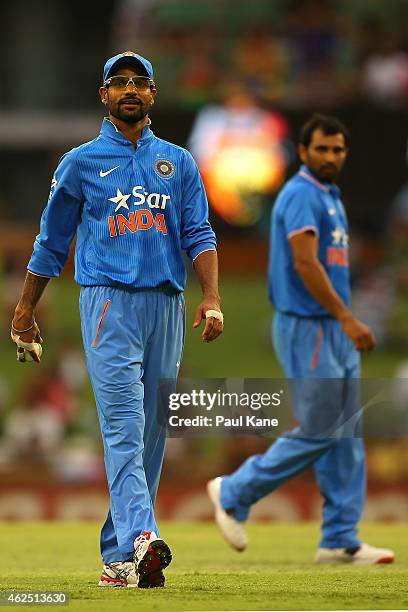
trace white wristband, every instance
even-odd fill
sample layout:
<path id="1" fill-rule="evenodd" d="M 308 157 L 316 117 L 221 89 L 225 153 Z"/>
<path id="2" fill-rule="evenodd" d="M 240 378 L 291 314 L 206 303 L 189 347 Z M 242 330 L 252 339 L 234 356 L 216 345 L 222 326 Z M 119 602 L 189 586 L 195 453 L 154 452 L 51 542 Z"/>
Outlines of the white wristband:
<path id="1" fill-rule="evenodd" d="M 208 318 L 214 318 L 218 320 L 223 324 L 223 314 L 221 311 L 213 310 L 207 310 L 205 313 L 206 320 Z"/>

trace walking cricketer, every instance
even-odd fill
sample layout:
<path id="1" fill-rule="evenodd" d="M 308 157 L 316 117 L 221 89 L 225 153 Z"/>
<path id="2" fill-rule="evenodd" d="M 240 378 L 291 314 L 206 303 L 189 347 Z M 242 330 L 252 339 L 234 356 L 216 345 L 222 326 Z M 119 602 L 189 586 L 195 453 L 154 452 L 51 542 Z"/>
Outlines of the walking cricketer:
<path id="1" fill-rule="evenodd" d="M 100 543 L 103 565 L 99 586 L 162 587 L 165 580 L 163 570 L 171 561 L 170 547 L 160 537 L 154 511 L 165 446 L 165 430 L 158 420 L 156 398 L 159 379 L 176 379 L 181 362 L 185 332 L 185 308 L 183 295 L 186 279 L 183 250 L 191 260 L 204 294 L 195 314 L 194 328 L 205 318 L 204 342 L 214 341 L 223 331 L 223 316 L 220 309 L 216 239 L 208 220 L 208 206 L 205 191 L 195 162 L 187 150 L 154 136 L 148 114 L 156 98 L 153 68 L 148 60 L 129 50 L 109 59 L 103 68 L 103 83 L 99 90 L 100 97 L 108 112 L 97 138 L 63 154 L 52 181 L 50 197 L 41 219 L 40 232 L 36 238 L 21 297 L 16 307 L 11 330 L 19 361 L 41 361 L 42 341 L 35 319 L 35 308 L 50 278 L 59 276 L 67 259 L 71 242 L 76 233 L 75 280 L 80 286 L 80 310 L 84 348 L 95 397 L 104 447 L 105 464 L 110 494 L 110 510 L 101 532 Z"/>
<path id="2" fill-rule="evenodd" d="M 361 542 L 357 528 L 363 510 L 366 489 L 365 452 L 361 434 L 353 429 L 353 421 L 360 411 L 359 397 L 360 351 L 374 349 L 375 339 L 369 327 L 355 317 L 350 309 L 350 288 L 348 246 L 349 233 L 345 210 L 340 199 L 340 191 L 335 183 L 349 152 L 350 138 L 347 128 L 336 118 L 316 115 L 302 127 L 298 150 L 302 165 L 298 173 L 288 181 L 278 196 L 272 213 L 269 273 L 269 295 L 276 312 L 273 325 L 274 347 L 286 376 L 292 381 L 292 400 L 299 427 L 277 439 L 265 453 L 248 458 L 234 473 L 214 479 L 207 484 L 208 492 L 215 509 L 215 520 L 224 537 L 236 550 L 245 550 L 248 540 L 244 525 L 252 505 L 313 464 L 319 488 L 324 500 L 322 534 L 316 557 L 316 563 L 340 563 L 363 564 L 388 563 L 394 560 L 394 551 L 374 547 Z"/>

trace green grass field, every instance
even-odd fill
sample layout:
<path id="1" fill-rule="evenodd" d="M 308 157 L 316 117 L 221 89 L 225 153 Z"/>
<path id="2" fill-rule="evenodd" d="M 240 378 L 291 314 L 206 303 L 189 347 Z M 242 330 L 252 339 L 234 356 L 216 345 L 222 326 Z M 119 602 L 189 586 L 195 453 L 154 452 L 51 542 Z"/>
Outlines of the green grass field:
<path id="1" fill-rule="evenodd" d="M 365 525 L 362 529 L 362 537 L 371 543 L 394 547 L 398 561 L 390 566 L 357 567 L 345 566 L 327 567 L 315 566 L 312 562 L 319 527 L 314 524 L 273 525 L 253 524 L 249 526 L 250 545 L 246 553 L 238 554 L 227 546 L 211 524 L 162 523 L 162 534 L 173 548 L 174 560 L 166 572 L 167 582 L 165 589 L 150 590 L 97 588 L 100 566 L 98 546 L 99 525 L 92 523 L 58 523 L 0 524 L 1 555 L 0 559 L 1 589 L 16 589 L 24 591 L 65 591 L 71 594 L 70 610 L 114 611 L 127 609 L 160 611 L 215 610 L 321 610 L 408 609 L 408 525 Z"/>

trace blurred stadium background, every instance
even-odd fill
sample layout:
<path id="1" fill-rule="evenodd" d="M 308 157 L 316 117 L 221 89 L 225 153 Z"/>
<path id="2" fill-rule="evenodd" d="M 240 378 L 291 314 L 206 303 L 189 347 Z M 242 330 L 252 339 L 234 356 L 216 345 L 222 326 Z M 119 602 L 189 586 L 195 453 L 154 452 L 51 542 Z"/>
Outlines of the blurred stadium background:
<path id="1" fill-rule="evenodd" d="M 408 3 L 404 0 L 158 0 L 112 0 L 57 2 L 51 0 L 11 2 L 0 0 L 2 27 L 0 65 L 0 319 L 0 520 L 65 519 L 104 519 L 107 509 L 106 485 L 95 408 L 84 365 L 77 308 L 78 289 L 72 279 L 72 257 L 61 279 L 49 284 L 37 315 L 46 345 L 41 366 L 16 364 L 9 326 L 55 166 L 62 152 L 97 135 L 103 111 L 97 96 L 104 61 L 116 52 L 133 49 L 153 60 L 159 94 L 151 119 L 157 135 L 191 149 L 201 167 L 211 201 L 211 218 L 218 235 L 226 329 L 219 341 L 204 347 L 198 333 L 191 329 L 193 310 L 200 293 L 192 273 L 186 295 L 189 308 L 189 325 L 182 377 L 267 377 L 281 376 L 270 342 L 271 307 L 267 300 L 266 279 L 269 215 L 278 188 L 296 168 L 296 137 L 299 126 L 312 111 L 338 114 L 352 130 L 352 152 L 341 184 L 351 223 L 352 264 L 355 312 L 376 330 L 378 351 L 364 358 L 364 377 L 408 377 L 408 184 L 407 180 L 408 88 Z M 207 478 L 231 470 L 248 454 L 261 451 L 271 442 L 270 438 L 169 439 L 158 505 L 160 517 L 189 520 L 209 517 L 210 509 L 202 490 Z M 367 440 L 369 489 L 366 519 L 408 521 L 408 439 Z M 321 503 L 310 471 L 255 507 L 253 517 L 275 520 L 317 519 Z"/>

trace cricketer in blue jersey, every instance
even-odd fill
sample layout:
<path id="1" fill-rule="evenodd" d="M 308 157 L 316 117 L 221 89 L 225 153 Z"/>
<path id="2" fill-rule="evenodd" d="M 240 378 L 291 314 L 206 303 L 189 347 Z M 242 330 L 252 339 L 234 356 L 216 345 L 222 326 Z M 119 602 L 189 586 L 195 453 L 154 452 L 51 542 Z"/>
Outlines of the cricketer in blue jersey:
<path id="1" fill-rule="evenodd" d="M 292 380 L 292 400 L 298 427 L 279 438 L 265 453 L 248 458 L 234 473 L 211 480 L 207 486 L 210 498 L 214 505 L 216 522 L 227 541 L 238 550 L 244 550 L 248 541 L 244 524 L 253 504 L 308 467 L 314 465 L 318 485 L 324 500 L 322 534 L 316 557 L 317 563 L 345 563 L 364 564 L 393 562 L 394 554 L 391 550 L 374 547 L 360 541 L 357 528 L 364 506 L 366 484 L 364 447 L 359 428 L 360 406 L 359 401 L 360 351 L 374 349 L 375 340 L 371 330 L 354 316 L 350 309 L 350 290 L 347 217 L 335 182 L 347 157 L 350 137 L 347 130 L 336 118 L 316 115 L 303 126 L 300 139 L 299 154 L 303 164 L 297 174 L 287 182 L 277 198 L 272 214 L 269 271 L 269 294 L 276 311 L 273 327 L 273 339 L 276 352 L 287 377 Z"/>
<path id="2" fill-rule="evenodd" d="M 151 62 L 132 52 L 126 52 L 110 58 L 105 64 L 100 96 L 108 111 L 99 135 L 95 139 L 68 152 L 62 157 L 52 181 L 50 197 L 41 219 L 40 232 L 36 238 L 21 299 L 17 305 L 12 325 L 12 338 L 17 343 L 18 359 L 40 361 L 42 340 L 34 316 L 35 307 L 49 279 L 59 275 L 67 259 L 71 242 L 76 233 L 75 278 L 80 286 L 80 311 L 84 346 L 99 416 L 110 495 L 110 509 L 100 537 L 103 568 L 99 586 L 159 587 L 164 585 L 163 569 L 172 561 L 169 546 L 160 536 L 153 512 L 164 454 L 165 430 L 158 417 L 156 396 L 160 379 L 176 380 L 182 357 L 185 332 L 185 309 L 183 295 L 186 279 L 183 251 L 187 253 L 194 266 L 203 290 L 203 298 L 195 313 L 194 328 L 205 318 L 204 341 L 211 342 L 222 332 L 223 324 L 218 287 L 218 271 L 215 235 L 209 223 L 206 194 L 194 160 L 185 149 L 158 138 L 151 130 L 148 114 L 157 94 Z"/>

